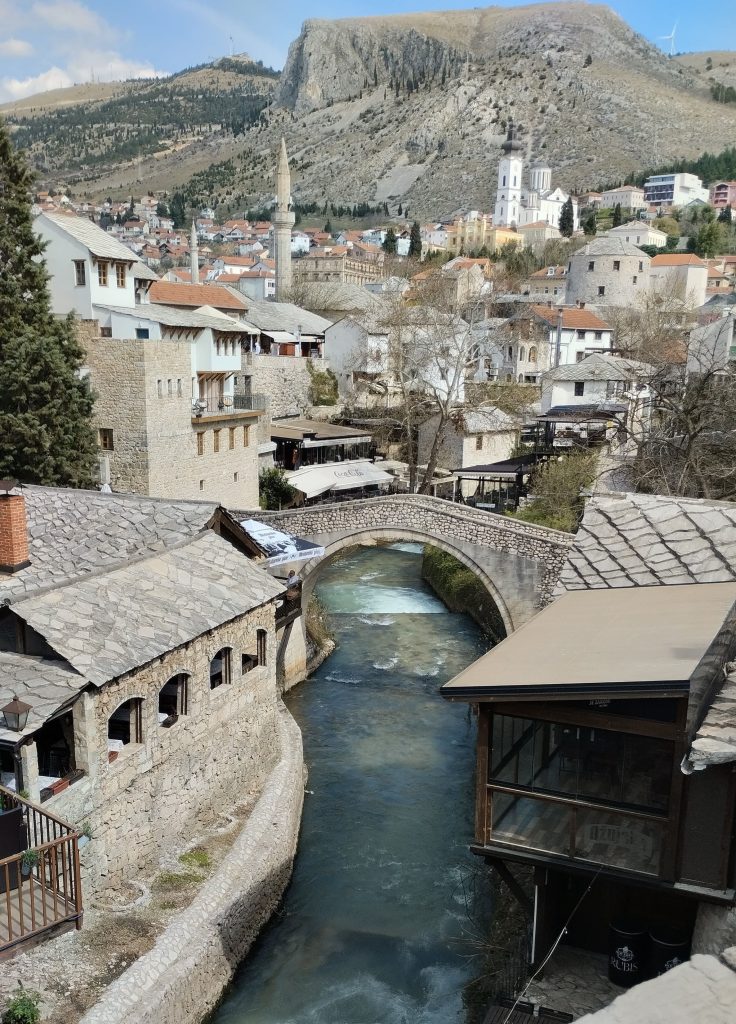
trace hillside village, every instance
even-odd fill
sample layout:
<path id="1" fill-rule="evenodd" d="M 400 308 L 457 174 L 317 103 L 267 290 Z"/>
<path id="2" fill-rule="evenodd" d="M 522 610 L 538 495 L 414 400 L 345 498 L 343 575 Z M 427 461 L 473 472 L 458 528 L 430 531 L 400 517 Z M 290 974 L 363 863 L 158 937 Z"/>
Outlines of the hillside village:
<path id="1" fill-rule="evenodd" d="M 413 618 L 382 583 L 350 628 L 372 630 L 359 660 L 388 679 L 406 655 L 437 705 L 466 704 L 475 769 L 460 778 L 473 832 L 452 835 L 453 846 L 469 847 L 495 908 L 481 928 L 480 977 L 462 983 L 469 1024 L 580 1020 L 583 1024 L 727 1022 L 736 998 L 736 656 L 736 386 L 736 178 L 694 174 L 694 163 L 649 153 L 626 177 L 578 188 L 536 131 L 503 109 L 503 129 L 470 193 L 489 197 L 485 209 L 396 192 L 312 201 L 298 180 L 305 170 L 300 126 L 267 110 L 277 73 L 232 59 L 220 68 L 228 97 L 248 78 L 247 130 L 268 130 L 257 208 L 231 200 L 205 205 L 180 182 L 118 198 L 35 180 L 0 122 L 0 255 L 0 768 L 0 1000 L 6 1024 L 141 1024 L 209 1020 L 266 922 L 300 916 L 284 893 L 308 843 L 323 767 L 309 749 L 309 715 L 291 703 L 352 640 L 338 624 L 356 613 L 323 604 L 323 581 L 335 572 L 342 588 L 373 585 L 373 569 L 350 565 L 356 550 L 421 554 L 423 587 L 479 635 L 451 676 L 419 665 L 431 635 L 406 654 Z M 332 23 L 307 23 L 278 84 L 279 97 L 307 120 L 318 80 L 326 110 L 353 101 L 348 80 L 328 81 L 311 62 L 308 40 L 328 38 Z M 426 42 L 426 81 L 463 70 L 460 41 L 436 46 Z M 331 733 L 355 732 L 356 757 L 367 757 L 374 723 L 334 717 Z M 361 24 L 350 30 L 362 60 L 372 61 L 375 38 Z M 346 929 L 322 957 L 350 956 Z M 362 929 L 377 943 L 397 937 L 371 922 Z M 334 671 L 319 682 L 375 685 Z M 388 860 L 391 823 L 374 826 Z M 407 88 L 386 55 L 392 93 Z M 402 796 L 390 813 L 409 820 L 411 801 Z M 398 653 L 383 659 L 402 615 Z M 662 60 L 661 81 L 685 74 Z M 107 156 L 125 141 L 111 132 Z"/>

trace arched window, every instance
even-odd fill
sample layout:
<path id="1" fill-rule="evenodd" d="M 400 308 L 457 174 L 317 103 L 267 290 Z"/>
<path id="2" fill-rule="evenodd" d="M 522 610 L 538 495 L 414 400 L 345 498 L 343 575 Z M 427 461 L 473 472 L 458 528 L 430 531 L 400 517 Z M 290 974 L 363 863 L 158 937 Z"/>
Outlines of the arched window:
<path id="1" fill-rule="evenodd" d="M 529 352 L 529 363 L 537 363 L 537 350 L 536 346 L 531 346 Z"/>
<path id="2" fill-rule="evenodd" d="M 115 760 L 124 747 L 133 744 L 139 744 L 143 742 L 142 718 L 142 706 L 143 702 L 141 698 L 130 698 L 116 709 L 108 720 L 107 734 L 108 756 L 109 761 Z"/>
<path id="3" fill-rule="evenodd" d="M 505 187 L 506 185 L 506 175 L 503 175 L 502 182 L 502 186 Z"/>
<path id="4" fill-rule="evenodd" d="M 519 350 L 519 360 L 521 361 L 525 361 L 526 359 L 526 350 L 524 346 L 521 346 Z"/>
<path id="5" fill-rule="evenodd" d="M 179 673 L 170 678 L 159 691 L 158 702 L 158 719 L 159 725 L 167 728 L 176 723 L 180 715 L 186 715 L 188 711 L 188 683 L 189 677 L 187 673 Z"/>
<path id="6" fill-rule="evenodd" d="M 518 383 L 523 383 L 523 374 L 519 373 L 518 376 Z"/>
<path id="7" fill-rule="evenodd" d="M 231 648 L 223 648 L 216 653 L 212 659 L 210 666 L 210 688 L 212 689 L 231 682 Z"/>
<path id="8" fill-rule="evenodd" d="M 509 344 L 508 349 L 508 358 L 510 361 L 513 360 L 513 346 Z"/>

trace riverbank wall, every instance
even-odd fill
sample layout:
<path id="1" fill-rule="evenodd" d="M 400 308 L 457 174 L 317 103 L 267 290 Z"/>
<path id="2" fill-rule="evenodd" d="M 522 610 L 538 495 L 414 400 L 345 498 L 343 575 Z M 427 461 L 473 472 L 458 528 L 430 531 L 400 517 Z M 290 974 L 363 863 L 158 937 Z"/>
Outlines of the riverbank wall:
<path id="1" fill-rule="evenodd" d="M 421 576 L 450 611 L 468 614 L 496 643 L 504 638 L 506 634 L 502 618 L 491 596 L 477 575 L 448 553 L 432 546 L 425 544 Z"/>
<path id="2" fill-rule="evenodd" d="M 215 874 L 206 882 L 192 903 L 167 926 L 150 951 L 138 959 L 108 988 L 100 1001 L 82 1018 L 81 1024 L 197 1024 L 217 1006 L 226 988 L 259 933 L 274 912 L 290 878 L 298 839 L 304 791 L 304 768 L 301 731 L 284 706 L 279 714 L 280 759 L 268 778 L 263 791 L 246 824 Z"/>

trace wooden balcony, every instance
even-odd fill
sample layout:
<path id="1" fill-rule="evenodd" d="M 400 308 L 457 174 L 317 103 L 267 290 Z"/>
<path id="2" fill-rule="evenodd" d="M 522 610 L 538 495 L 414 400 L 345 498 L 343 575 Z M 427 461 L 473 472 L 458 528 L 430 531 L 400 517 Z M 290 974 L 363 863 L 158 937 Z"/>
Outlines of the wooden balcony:
<path id="1" fill-rule="evenodd" d="M 69 824 L 0 786 L 0 838 L 6 848 L 8 843 L 15 844 L 19 851 L 0 860 L 0 960 L 11 956 L 25 945 L 62 926 L 72 924 L 81 929 L 83 911 L 78 844 L 79 833 Z"/>
<path id="2" fill-rule="evenodd" d="M 289 624 L 302 615 L 302 590 L 301 583 L 299 583 L 287 590 L 284 599 L 277 605 L 275 619 L 276 628 L 279 629 Z"/>

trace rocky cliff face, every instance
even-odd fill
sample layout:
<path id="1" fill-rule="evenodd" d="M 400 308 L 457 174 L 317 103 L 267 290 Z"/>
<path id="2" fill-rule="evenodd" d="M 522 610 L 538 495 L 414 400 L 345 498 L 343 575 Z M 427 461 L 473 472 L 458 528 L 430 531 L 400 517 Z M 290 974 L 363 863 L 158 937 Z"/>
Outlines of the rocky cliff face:
<path id="1" fill-rule="evenodd" d="M 374 85 L 404 86 L 407 82 L 420 87 L 466 73 L 468 79 L 475 78 L 482 69 L 491 70 L 495 61 L 510 55 L 542 58 L 551 66 L 566 64 L 571 56 L 591 57 L 660 78 L 664 82 L 678 83 L 687 73 L 633 31 L 607 7 L 567 3 L 510 9 L 498 8 L 331 21 L 307 20 L 289 52 L 278 94 L 279 102 L 299 114 L 352 98 Z"/>

